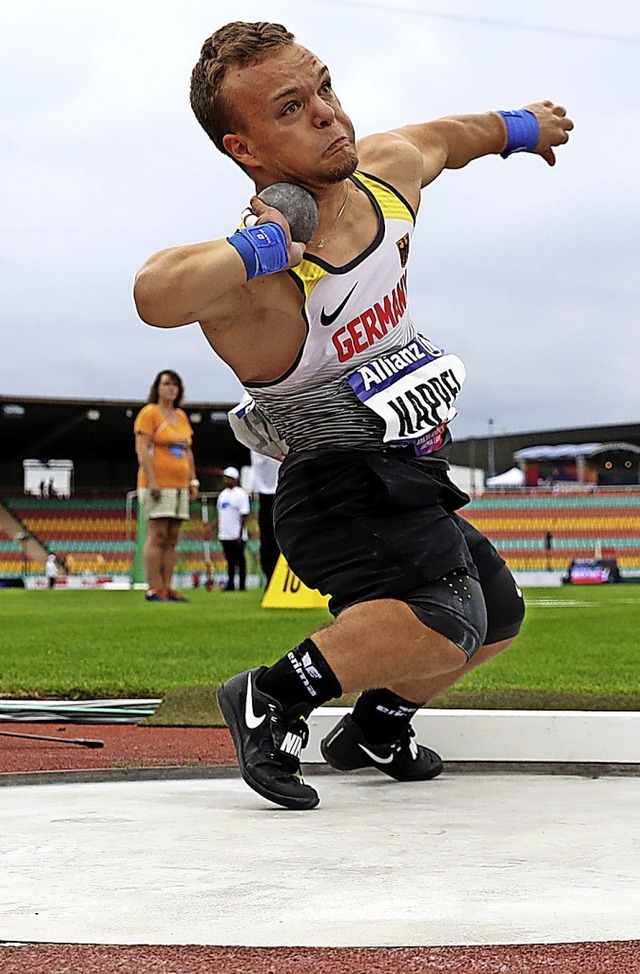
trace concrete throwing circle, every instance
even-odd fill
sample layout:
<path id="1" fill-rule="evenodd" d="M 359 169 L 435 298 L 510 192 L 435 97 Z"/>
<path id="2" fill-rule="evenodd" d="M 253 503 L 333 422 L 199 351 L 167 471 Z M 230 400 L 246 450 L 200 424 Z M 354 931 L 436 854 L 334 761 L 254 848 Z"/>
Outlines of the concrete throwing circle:
<path id="1" fill-rule="evenodd" d="M 4 786 L 0 806 L 0 861 L 4 876 L 3 940 L 117 944 L 187 944 L 266 946 L 366 946 L 548 943 L 635 939 L 640 911 L 640 845 L 637 841 L 640 778 L 477 774 L 444 776 L 432 782 L 403 784 L 367 772 L 358 775 L 310 774 L 307 779 L 321 792 L 322 804 L 315 811 L 291 812 L 263 802 L 234 775 L 209 779 Z"/>

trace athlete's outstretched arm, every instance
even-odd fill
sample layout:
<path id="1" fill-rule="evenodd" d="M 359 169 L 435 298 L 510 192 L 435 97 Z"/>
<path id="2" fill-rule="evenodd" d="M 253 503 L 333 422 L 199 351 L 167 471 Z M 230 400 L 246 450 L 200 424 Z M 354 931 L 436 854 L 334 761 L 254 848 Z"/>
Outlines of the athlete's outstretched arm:
<path id="1" fill-rule="evenodd" d="M 138 313 L 144 322 L 159 327 L 175 327 L 195 322 L 213 321 L 221 314 L 229 314 L 229 304 L 241 299 L 248 283 L 255 278 L 295 265 L 302 259 L 305 245 L 291 240 L 289 225 L 280 212 L 257 201 L 263 226 L 261 234 L 257 227 L 239 231 L 227 238 L 166 249 L 151 256 L 137 273 L 134 285 L 134 299 Z"/>
<path id="2" fill-rule="evenodd" d="M 456 169 L 464 167 L 473 160 L 491 154 L 497 154 L 509 149 L 514 142 L 508 129 L 515 123 L 512 119 L 496 112 L 487 112 L 482 114 L 450 116 L 421 124 L 405 126 L 394 132 L 421 152 L 423 162 L 422 187 L 426 186 L 445 169 Z M 528 105 L 521 112 L 504 114 L 523 116 L 522 125 L 529 125 L 527 151 L 540 155 L 552 167 L 555 163 L 554 148 L 567 142 L 574 123 L 567 117 L 565 108 L 550 101 L 544 101 Z"/>

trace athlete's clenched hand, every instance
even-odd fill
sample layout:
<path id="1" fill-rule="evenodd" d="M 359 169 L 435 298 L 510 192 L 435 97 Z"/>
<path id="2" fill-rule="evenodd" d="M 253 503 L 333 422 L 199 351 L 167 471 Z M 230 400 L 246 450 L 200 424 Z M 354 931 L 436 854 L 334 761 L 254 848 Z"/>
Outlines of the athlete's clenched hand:
<path id="1" fill-rule="evenodd" d="M 243 211 L 242 217 L 246 226 L 253 226 L 268 223 L 277 223 L 285 233 L 287 244 L 287 250 L 289 258 L 289 267 L 295 266 L 302 261 L 305 248 L 305 244 L 292 241 L 289 223 L 279 209 L 267 205 L 256 195 L 251 198 L 250 207 Z"/>
<path id="2" fill-rule="evenodd" d="M 557 105 L 550 100 L 541 101 L 523 107 L 535 115 L 540 129 L 539 141 L 534 153 L 541 155 L 550 166 L 555 165 L 556 160 L 553 148 L 566 143 L 569 138 L 569 133 L 574 127 L 574 123 L 567 115 L 566 110 L 563 106 Z"/>

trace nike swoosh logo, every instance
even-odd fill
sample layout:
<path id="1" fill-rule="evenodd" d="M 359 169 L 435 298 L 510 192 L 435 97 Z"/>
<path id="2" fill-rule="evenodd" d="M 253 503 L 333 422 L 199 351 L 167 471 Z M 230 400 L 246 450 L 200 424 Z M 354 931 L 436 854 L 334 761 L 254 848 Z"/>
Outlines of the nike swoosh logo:
<path id="1" fill-rule="evenodd" d="M 266 717 L 266 713 L 259 717 L 255 715 L 253 705 L 252 686 L 251 677 L 249 674 L 247 682 L 247 689 L 245 705 L 245 720 L 246 724 L 250 729 L 254 729 L 260 726 Z"/>
<path id="2" fill-rule="evenodd" d="M 377 763 L 382 764 L 387 764 L 392 762 L 394 758 L 393 752 L 390 756 L 384 758 L 374 753 L 367 748 L 363 744 L 359 744 L 359 746 L 364 753 Z"/>
<path id="3" fill-rule="evenodd" d="M 329 326 L 334 323 L 334 322 L 343 310 L 354 291 L 358 282 L 356 282 L 348 293 L 347 295 L 333 313 L 325 314 L 324 307 L 321 311 L 320 316 L 320 322 L 324 327 Z"/>

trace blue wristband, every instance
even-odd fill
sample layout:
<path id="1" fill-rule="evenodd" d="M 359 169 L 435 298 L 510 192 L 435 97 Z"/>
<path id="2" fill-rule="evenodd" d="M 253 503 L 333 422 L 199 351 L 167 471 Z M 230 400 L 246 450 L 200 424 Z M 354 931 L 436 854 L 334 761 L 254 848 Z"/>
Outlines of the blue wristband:
<path id="1" fill-rule="evenodd" d="M 274 273 L 284 269 L 289 264 L 286 236 L 282 228 L 276 223 L 267 223 L 241 229 L 226 239 L 238 252 L 244 263 L 247 275 L 247 282 L 257 277 Z"/>
<path id="2" fill-rule="evenodd" d="M 533 152 L 537 147 L 540 135 L 539 123 L 536 117 L 531 111 L 525 109 L 513 111 L 500 111 L 496 112 L 504 119 L 507 132 L 507 144 L 500 156 L 505 159 L 513 153 L 524 151 Z"/>

